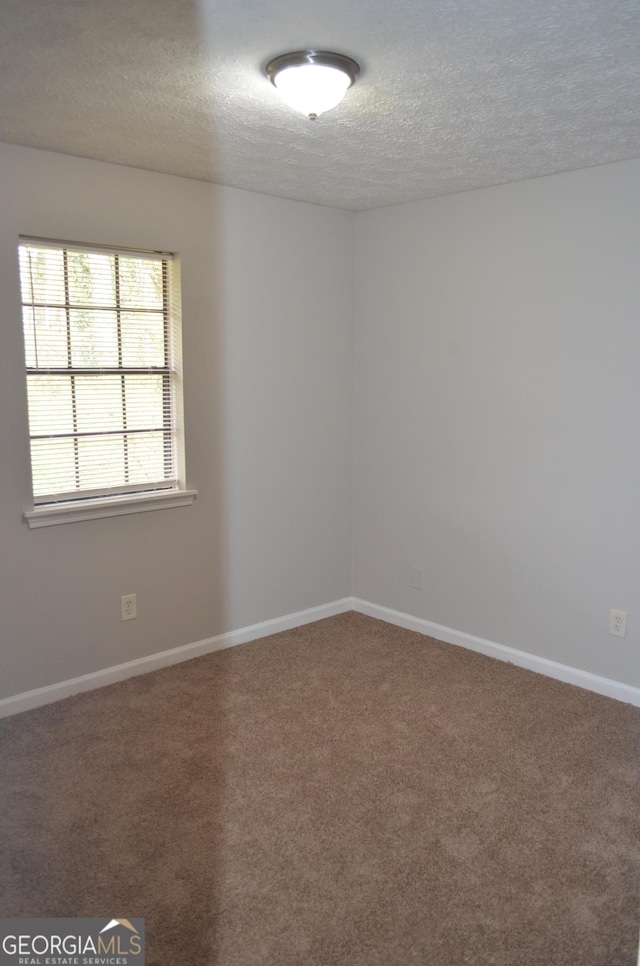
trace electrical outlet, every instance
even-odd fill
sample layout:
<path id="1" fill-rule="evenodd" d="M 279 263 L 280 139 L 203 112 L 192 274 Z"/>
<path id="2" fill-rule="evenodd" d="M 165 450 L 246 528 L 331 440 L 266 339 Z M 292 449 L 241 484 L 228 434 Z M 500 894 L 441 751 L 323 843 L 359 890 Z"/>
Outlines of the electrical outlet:
<path id="1" fill-rule="evenodd" d="M 131 595 L 121 596 L 121 620 L 124 621 L 135 619 L 137 615 L 136 596 L 135 594 L 129 594 Z"/>
<path id="2" fill-rule="evenodd" d="M 413 567 L 411 575 L 411 587 L 417 590 L 423 590 L 423 572 L 421 568 L 417 567 Z"/>
<path id="3" fill-rule="evenodd" d="M 610 635 L 622 638 L 626 638 L 627 626 L 627 612 L 621 610 L 611 609 L 610 614 L 610 620 L 609 631 Z"/>

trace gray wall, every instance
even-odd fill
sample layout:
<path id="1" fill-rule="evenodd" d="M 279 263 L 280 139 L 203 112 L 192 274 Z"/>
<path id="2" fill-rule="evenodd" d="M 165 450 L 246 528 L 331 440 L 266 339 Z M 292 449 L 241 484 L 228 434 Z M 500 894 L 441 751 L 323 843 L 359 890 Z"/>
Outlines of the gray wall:
<path id="1" fill-rule="evenodd" d="M 634 161 L 360 214 L 357 219 L 356 250 L 354 593 L 375 603 L 633 685 L 640 685 L 640 456 L 639 433 L 640 395 L 640 162 Z M 609 608 L 630 611 L 627 641 L 608 636 Z M 410 587 L 413 566 L 424 569 L 424 590 Z"/>
<path id="2" fill-rule="evenodd" d="M 353 214 L 130 169 L 0 144 L 0 662 L 0 698 L 344 597 L 350 593 L 351 533 L 351 451 Z M 200 491 L 194 506 L 31 530 L 20 519 L 31 498 L 16 245 L 19 233 L 179 252 L 182 266 L 187 482 Z M 120 622 L 120 594 L 137 593 L 138 619 Z"/>
<path id="3" fill-rule="evenodd" d="M 45 152 L 0 145 L 0 655 L 1 698 L 350 595 L 636 686 L 640 685 L 640 618 L 636 604 L 640 556 L 640 449 L 638 442 L 640 327 L 640 162 L 634 161 L 358 215 Z M 20 517 L 31 501 L 16 246 L 19 233 L 178 251 L 182 259 L 187 478 L 200 494 L 193 506 L 29 531 Z M 627 641 L 608 636 L 610 607 L 630 611 Z M 138 594 L 138 620 L 120 622 L 119 596 Z M 410 588 L 411 567 L 423 568 L 424 590 Z"/>

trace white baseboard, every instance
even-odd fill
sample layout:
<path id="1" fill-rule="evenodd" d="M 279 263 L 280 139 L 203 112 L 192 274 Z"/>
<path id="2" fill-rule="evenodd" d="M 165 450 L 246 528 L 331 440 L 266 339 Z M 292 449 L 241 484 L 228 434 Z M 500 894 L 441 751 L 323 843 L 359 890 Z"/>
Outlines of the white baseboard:
<path id="1" fill-rule="evenodd" d="M 556 679 L 640 707 L 640 689 L 531 654 L 353 597 L 349 597 L 236 630 L 208 639 L 168 650 L 51 685 L 0 699 L 0 718 L 39 707 L 85 691 L 91 690 L 223 649 L 235 646 L 352 610 L 451 644 L 461 646 Z"/>
<path id="2" fill-rule="evenodd" d="M 352 610 L 352 598 L 340 600 L 249 626 L 208 639 L 178 647 L 47 686 L 5 698 L 0 700 L 0 718 L 36 708 L 82 692 L 91 690 L 192 659 L 213 652 L 245 643 L 344 612 Z"/>
<path id="3" fill-rule="evenodd" d="M 440 641 L 460 646 L 570 684 L 640 707 L 640 688 L 635 687 L 535 655 L 462 632 L 438 624 L 356 598 L 352 598 L 352 609 L 368 616 L 435 638 Z"/>

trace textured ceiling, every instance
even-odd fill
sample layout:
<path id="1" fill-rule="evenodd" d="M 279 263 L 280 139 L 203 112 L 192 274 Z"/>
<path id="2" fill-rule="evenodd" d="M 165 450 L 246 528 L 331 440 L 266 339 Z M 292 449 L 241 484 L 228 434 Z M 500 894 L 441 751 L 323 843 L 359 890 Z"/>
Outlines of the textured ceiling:
<path id="1" fill-rule="evenodd" d="M 640 156 L 640 5 L 638 0 L 354 0 L 59 0 L 2 0 L 0 43 L 0 140 L 194 178 L 306 201 L 360 210 Z M 286 109 L 261 71 L 274 54 L 305 47 L 337 50 L 355 57 L 363 69 L 359 80 L 338 109 L 313 122 Z"/>

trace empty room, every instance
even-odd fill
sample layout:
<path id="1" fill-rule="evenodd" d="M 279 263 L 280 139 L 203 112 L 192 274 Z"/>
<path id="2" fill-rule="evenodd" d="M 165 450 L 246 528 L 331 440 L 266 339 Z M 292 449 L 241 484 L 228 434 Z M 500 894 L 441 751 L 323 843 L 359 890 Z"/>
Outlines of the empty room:
<path id="1" fill-rule="evenodd" d="M 640 409 L 640 13 L 636 0 L 384 2 L 176 0 L 3 0 L 0 64 L 0 963 L 160 966 L 637 966 L 640 919 L 640 451 L 637 426 Z"/>

